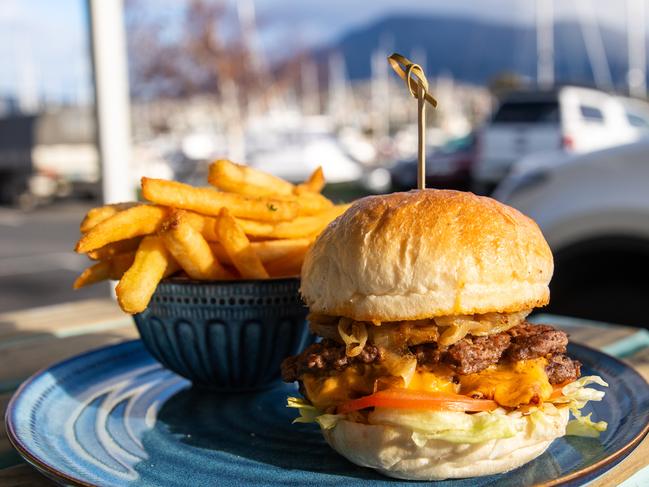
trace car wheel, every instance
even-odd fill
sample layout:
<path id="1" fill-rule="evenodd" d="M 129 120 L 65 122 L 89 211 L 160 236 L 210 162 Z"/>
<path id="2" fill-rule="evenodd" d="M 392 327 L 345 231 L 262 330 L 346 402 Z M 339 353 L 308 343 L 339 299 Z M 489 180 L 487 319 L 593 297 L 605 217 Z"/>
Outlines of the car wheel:
<path id="1" fill-rule="evenodd" d="M 555 272 L 551 285 L 551 302 L 547 309 L 548 312 L 594 320 L 649 328 L 649 316 L 647 309 L 649 298 L 649 240 L 638 239 L 627 237 L 607 237 L 576 244 L 555 253 Z"/>

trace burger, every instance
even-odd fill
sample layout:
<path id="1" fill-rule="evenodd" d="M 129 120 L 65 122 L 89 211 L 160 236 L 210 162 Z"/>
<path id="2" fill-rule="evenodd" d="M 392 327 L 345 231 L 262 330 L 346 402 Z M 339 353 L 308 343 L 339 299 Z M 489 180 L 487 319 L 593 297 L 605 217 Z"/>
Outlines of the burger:
<path id="1" fill-rule="evenodd" d="M 401 479 L 434 480 L 490 475 L 514 469 L 541 455 L 554 439 L 570 434 L 597 436 L 607 425 L 579 412 L 589 400 L 601 400 L 605 393 L 587 386 L 594 383 L 607 386 L 598 376 L 580 377 L 580 363 L 566 354 L 567 334 L 551 326 L 525 321 L 532 310 L 549 302 L 549 284 L 553 271 L 553 254 L 535 222 L 514 209 L 492 199 L 458 191 L 418 190 L 360 199 L 323 231 L 307 254 L 302 271 L 301 293 L 310 310 L 309 327 L 321 340 L 282 362 L 282 375 L 286 382 L 297 381 L 302 398 L 290 397 L 287 406 L 299 409 L 298 422 L 317 422 L 331 447 L 352 462 Z"/>

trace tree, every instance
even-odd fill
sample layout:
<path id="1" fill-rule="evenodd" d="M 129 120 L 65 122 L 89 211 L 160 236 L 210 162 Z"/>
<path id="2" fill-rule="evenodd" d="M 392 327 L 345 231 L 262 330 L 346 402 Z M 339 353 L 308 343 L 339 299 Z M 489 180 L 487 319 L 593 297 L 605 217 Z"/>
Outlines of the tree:
<path id="1" fill-rule="evenodd" d="M 228 12 L 224 2 L 216 0 L 190 0 L 185 3 L 175 5 L 172 13 L 160 11 L 154 12 L 141 0 L 127 0 L 127 26 L 133 95 L 137 97 L 173 97 L 182 98 L 194 95 L 212 95 L 222 100 L 235 95 L 240 103 L 253 97 L 264 97 L 295 81 L 298 71 L 297 67 L 298 59 L 282 64 L 282 69 L 273 73 L 267 72 L 250 42 L 250 37 L 244 30 L 252 26 L 238 26 L 233 29 L 232 12 Z"/>

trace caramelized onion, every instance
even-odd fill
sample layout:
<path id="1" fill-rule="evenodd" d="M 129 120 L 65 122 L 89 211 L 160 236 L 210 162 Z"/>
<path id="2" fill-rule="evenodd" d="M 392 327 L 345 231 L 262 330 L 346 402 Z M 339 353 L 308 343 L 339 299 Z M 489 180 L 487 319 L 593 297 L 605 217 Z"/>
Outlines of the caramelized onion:
<path id="1" fill-rule="evenodd" d="M 350 357 L 354 357 L 360 354 L 363 350 L 367 342 L 368 336 L 366 325 L 361 322 L 357 322 L 347 318 L 341 318 L 338 323 L 338 332 L 346 347 L 346 355 Z"/>
<path id="2" fill-rule="evenodd" d="M 469 334 L 476 336 L 484 336 L 503 332 L 521 323 L 530 312 L 530 309 L 511 313 L 490 313 L 471 315 L 444 316 L 426 320 L 419 320 L 373 324 L 368 322 L 357 322 L 350 319 L 316 314 L 309 314 L 310 329 L 316 334 L 345 344 L 347 355 L 351 357 L 359 355 L 368 341 L 384 350 L 389 350 L 401 355 L 408 354 L 407 347 L 426 343 L 437 342 L 442 347 L 451 346 Z"/>
<path id="3" fill-rule="evenodd" d="M 410 353 L 403 355 L 387 350 L 383 351 L 383 358 L 382 363 L 390 375 L 396 377 L 400 377 L 403 379 L 404 387 L 408 387 L 416 371 L 417 361 L 415 357 Z"/>
<path id="4" fill-rule="evenodd" d="M 383 325 L 378 327 L 374 326 L 370 328 L 371 342 L 381 350 L 382 364 L 390 375 L 396 377 L 403 379 L 403 387 L 408 387 L 416 370 L 417 362 L 416 358 L 410 353 L 406 338 L 403 334 L 399 333 L 395 326 L 387 326 Z"/>
<path id="5" fill-rule="evenodd" d="M 408 321 L 400 322 L 398 326 L 400 333 L 409 346 L 419 345 L 424 343 L 437 342 L 439 335 L 439 329 L 434 320 L 418 320 L 414 321 Z"/>
<path id="6" fill-rule="evenodd" d="M 530 312 L 532 310 L 524 310 L 519 312 L 509 313 L 488 313 L 480 315 L 465 315 L 436 317 L 435 321 L 443 330 L 439 338 L 438 343 L 442 346 L 450 346 L 462 339 L 468 334 L 479 336 L 489 335 L 503 332 L 521 323 Z"/>

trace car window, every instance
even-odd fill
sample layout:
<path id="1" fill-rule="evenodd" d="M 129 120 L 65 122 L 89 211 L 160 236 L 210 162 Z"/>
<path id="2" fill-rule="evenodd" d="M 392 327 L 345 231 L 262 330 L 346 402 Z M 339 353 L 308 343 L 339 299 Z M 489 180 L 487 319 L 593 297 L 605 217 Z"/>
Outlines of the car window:
<path id="1" fill-rule="evenodd" d="M 640 115 L 629 112 L 626 112 L 627 121 L 631 126 L 641 128 L 649 128 L 649 120 Z"/>
<path id="2" fill-rule="evenodd" d="M 470 149 L 474 143 L 474 136 L 471 134 L 463 137 L 455 138 L 448 141 L 441 147 L 439 151 L 443 153 L 453 153 Z"/>
<path id="3" fill-rule="evenodd" d="M 528 101 L 526 102 L 506 102 L 501 105 L 493 117 L 493 123 L 559 123 L 559 109 L 557 101 Z"/>
<path id="4" fill-rule="evenodd" d="M 586 105 L 580 105 L 580 111 L 583 118 L 588 121 L 592 122 L 596 122 L 603 123 L 604 117 L 602 111 L 598 108 Z"/>

